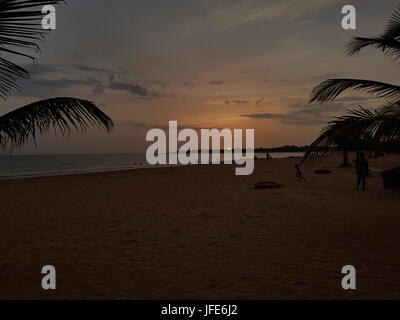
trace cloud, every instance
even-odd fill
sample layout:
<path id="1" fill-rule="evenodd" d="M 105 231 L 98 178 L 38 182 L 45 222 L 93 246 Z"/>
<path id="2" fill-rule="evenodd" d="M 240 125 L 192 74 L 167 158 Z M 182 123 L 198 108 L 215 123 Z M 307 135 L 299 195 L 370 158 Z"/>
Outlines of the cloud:
<path id="1" fill-rule="evenodd" d="M 291 114 L 280 114 L 264 113 L 262 114 L 253 114 L 241 115 L 244 117 L 255 119 L 271 119 L 278 120 L 284 123 L 292 125 L 314 125 L 321 124 L 322 119 L 308 118 L 302 117 L 293 113 Z"/>
<path id="2" fill-rule="evenodd" d="M 80 79 L 64 78 L 52 79 L 40 77 L 37 72 L 31 81 L 26 83 L 23 88 L 23 91 L 19 95 L 41 98 L 49 96 L 49 89 L 51 89 L 51 95 L 66 95 L 65 90 L 86 87 L 92 88 L 92 94 L 96 96 L 100 96 L 105 94 L 106 90 L 118 90 L 127 92 L 131 94 L 136 98 L 150 99 L 154 98 L 171 97 L 176 97 L 175 94 L 159 92 L 150 89 L 140 84 L 136 84 L 128 82 L 116 81 L 114 75 L 109 76 L 109 81 L 103 81 L 92 78 Z M 60 70 L 60 66 L 45 66 L 39 73 L 39 75 L 44 75 L 52 72 L 56 72 Z M 161 87 L 166 87 L 168 83 L 162 83 L 159 81 L 151 82 Z"/>
<path id="3" fill-rule="evenodd" d="M 104 94 L 105 93 L 104 89 L 104 85 L 99 81 L 95 84 L 95 87 L 93 89 L 93 94 L 96 96 L 100 96 Z"/>
<path id="4" fill-rule="evenodd" d="M 103 92 L 103 86 L 101 82 L 97 80 L 89 78 L 85 79 L 71 79 L 67 78 L 51 79 L 40 78 L 35 77 L 31 81 L 24 83 L 22 92 L 16 94 L 22 96 L 27 96 L 37 98 L 46 98 L 50 96 L 61 95 L 66 95 L 65 90 L 81 87 L 93 87 L 93 93 L 99 95 Z"/>
<path id="5" fill-rule="evenodd" d="M 30 72 L 33 76 L 38 77 L 36 76 L 41 76 L 57 72 L 63 72 L 64 70 L 64 65 L 60 65 L 54 64 L 56 65 L 48 64 L 40 65 L 24 64 L 26 65 L 22 65 L 22 67 Z"/>
<path id="6" fill-rule="evenodd" d="M 264 98 L 260 98 L 262 99 L 258 99 L 256 102 L 256 106 L 257 105 L 269 104 L 269 102 Z"/>
<path id="7" fill-rule="evenodd" d="M 126 74 L 126 72 L 120 71 L 104 68 L 95 67 L 87 64 L 81 63 L 74 63 L 76 64 L 66 65 L 65 66 L 65 67 L 70 68 L 72 68 L 78 71 L 91 72 L 100 73 L 104 73 L 111 74 L 109 73 L 116 74 Z"/>
<path id="8" fill-rule="evenodd" d="M 30 65 L 24 65 L 23 67 L 31 70 L 33 77 L 27 88 L 34 87 L 35 91 L 30 90 L 30 94 L 36 96 L 43 96 L 38 92 L 40 87 L 47 88 L 51 88 L 66 89 L 81 86 L 92 86 L 94 95 L 99 96 L 104 94 L 106 89 L 113 90 L 119 90 L 128 92 L 139 97 L 155 98 L 164 97 L 173 97 L 173 94 L 166 94 L 152 90 L 148 87 L 156 87 L 164 89 L 170 87 L 170 82 L 159 80 L 143 80 L 138 83 L 134 83 L 119 81 L 115 81 L 115 75 L 126 75 L 127 72 L 93 66 L 83 63 L 75 63 L 73 64 L 50 64 L 37 66 L 32 69 Z M 90 73 L 91 78 L 84 80 L 75 80 L 64 77 L 56 79 L 57 74 L 63 75 L 68 74 L 77 76 L 77 72 Z M 144 72 L 134 71 L 134 76 L 140 78 L 144 78 Z M 107 75 L 109 81 L 93 80 L 104 76 Z"/>
<path id="9" fill-rule="evenodd" d="M 265 73 L 270 71 L 270 69 L 268 68 L 263 68 L 259 69 L 255 68 L 251 69 L 251 68 L 249 69 L 243 69 L 239 72 L 242 74 L 248 74 Z"/>
<path id="10" fill-rule="evenodd" d="M 232 102 L 238 105 L 244 105 L 248 103 L 248 100 L 236 100 L 232 101 Z"/>
<path id="11" fill-rule="evenodd" d="M 82 63 L 77 63 L 73 64 L 46 64 L 35 66 L 25 64 L 22 66 L 31 72 L 33 78 L 23 86 L 22 95 L 41 98 L 49 96 L 49 88 L 51 88 L 51 95 L 65 94 L 65 90 L 69 89 L 73 89 L 81 87 L 93 87 L 92 93 L 97 96 L 103 95 L 108 84 L 102 81 L 96 79 L 100 78 L 106 74 L 125 74 L 124 72 L 96 67 Z M 89 73 L 91 77 L 84 79 L 76 72 L 79 71 Z M 58 74 L 61 77 L 57 78 Z"/>
<path id="12" fill-rule="evenodd" d="M 244 105 L 248 104 L 249 101 L 247 100 L 235 100 L 229 101 L 231 100 L 227 100 L 223 103 L 226 105 L 228 105 L 232 103 L 233 104 L 240 105 Z"/>
<path id="13" fill-rule="evenodd" d="M 334 103 L 316 104 L 293 104 L 288 106 L 288 108 L 293 109 L 297 109 L 297 111 L 295 112 L 302 113 L 314 113 L 316 114 L 333 112 L 338 110 L 342 110 L 344 107 L 343 103 L 342 103 L 332 102 Z"/>
<path id="14" fill-rule="evenodd" d="M 198 86 L 198 84 L 194 82 L 190 81 L 185 81 L 184 83 L 183 81 L 183 86 L 187 89 L 189 90 L 194 88 Z"/>
<path id="15" fill-rule="evenodd" d="M 144 97 L 149 95 L 149 90 L 146 88 L 141 86 L 141 85 L 129 83 L 127 82 L 121 82 L 115 81 L 115 77 L 110 75 L 109 80 L 109 84 L 108 88 L 112 90 L 119 90 L 126 91 L 135 95 L 139 96 Z"/>
<path id="16" fill-rule="evenodd" d="M 209 84 L 212 85 L 221 85 L 225 83 L 224 81 L 220 80 L 216 81 L 210 81 Z"/>
<path id="17" fill-rule="evenodd" d="M 134 95 L 134 100 L 139 99 L 143 100 L 144 99 L 163 98 L 167 97 L 172 98 L 176 97 L 176 94 L 170 93 L 157 92 L 141 85 L 142 84 L 135 84 L 128 82 L 115 81 L 115 77 L 110 75 L 109 79 L 109 83 L 106 89 L 115 90 L 120 90 L 125 91 Z M 169 86 L 169 84 L 156 81 L 157 84 L 161 86 Z"/>
<path id="18" fill-rule="evenodd" d="M 169 82 L 161 80 L 150 80 L 146 81 L 146 84 L 150 85 L 154 85 L 164 89 L 169 87 L 172 85 Z"/>
<path id="19" fill-rule="evenodd" d="M 82 80 L 70 79 L 63 78 L 59 79 L 52 80 L 46 79 L 35 79 L 32 83 L 33 86 L 41 86 L 49 88 L 56 88 L 65 89 L 70 88 L 76 86 L 91 86 L 95 85 L 98 81 L 91 79 Z"/>
<path id="20" fill-rule="evenodd" d="M 142 122 L 132 121 L 131 121 L 128 123 L 134 127 L 149 130 L 153 129 L 155 128 L 165 130 L 169 130 L 169 125 L 153 125 Z M 178 130 L 187 129 L 201 130 L 202 129 L 214 129 L 221 130 L 224 128 L 207 127 L 203 127 L 187 125 L 179 125 L 179 122 L 178 125 Z"/>
<path id="21" fill-rule="evenodd" d="M 249 114 L 241 115 L 244 117 L 255 119 L 271 119 L 278 120 L 284 123 L 292 125 L 314 125 L 321 124 L 330 120 L 334 113 L 345 110 L 345 103 L 328 103 L 330 104 L 318 105 L 309 105 L 300 104 L 290 105 L 288 108 L 292 109 L 292 111 L 286 114 L 280 113 L 271 113 Z"/>
<path id="22" fill-rule="evenodd" d="M 181 29 L 186 30 L 186 36 L 189 37 L 197 33 L 204 33 L 226 31 L 237 27 L 241 25 L 263 20 L 270 21 L 282 18 L 289 20 L 301 17 L 309 13 L 317 11 L 327 6 L 337 3 L 337 0 L 304 0 L 300 1 L 296 0 L 248 0 L 246 1 L 232 1 L 233 4 L 214 10 L 207 16 L 188 22 L 188 26 Z"/>
<path id="23" fill-rule="evenodd" d="M 36 76 L 41 76 L 49 74 L 58 72 L 59 73 L 64 73 L 73 71 L 86 72 L 96 73 L 111 74 L 122 74 L 126 75 L 127 73 L 123 71 L 112 69 L 97 67 L 81 62 L 82 63 L 64 64 L 42 64 L 38 65 L 24 64 L 22 67 L 26 69 L 32 71 L 30 72 Z"/>

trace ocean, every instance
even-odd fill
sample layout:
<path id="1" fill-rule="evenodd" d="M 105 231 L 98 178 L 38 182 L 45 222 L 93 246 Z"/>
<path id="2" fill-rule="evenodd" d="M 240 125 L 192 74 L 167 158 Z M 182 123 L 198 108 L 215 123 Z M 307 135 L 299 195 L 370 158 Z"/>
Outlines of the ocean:
<path id="1" fill-rule="evenodd" d="M 119 170 L 140 168 L 153 167 L 147 164 L 145 154 L 89 154 L 87 155 L 82 154 L 78 155 L 4 155 L 0 156 L 0 178 L 40 176 L 45 176 L 71 174 Z M 301 157 L 304 153 L 271 153 L 272 158 L 276 159 L 294 157 Z M 258 159 L 266 158 L 266 154 L 261 154 L 255 153 Z"/>

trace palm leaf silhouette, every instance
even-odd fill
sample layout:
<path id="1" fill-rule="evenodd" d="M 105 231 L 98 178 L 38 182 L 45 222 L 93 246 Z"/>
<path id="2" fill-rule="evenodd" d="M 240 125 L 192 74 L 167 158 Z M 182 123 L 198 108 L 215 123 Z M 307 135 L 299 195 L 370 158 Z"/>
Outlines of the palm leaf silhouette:
<path id="1" fill-rule="evenodd" d="M 353 79 L 330 79 L 323 82 L 313 89 L 310 98 L 310 102 L 318 101 L 322 103 L 335 100 L 338 96 L 348 90 L 359 90 L 393 102 L 400 101 L 400 86 L 390 84 L 371 80 Z M 367 47 L 374 47 L 381 50 L 387 55 L 394 56 L 396 60 L 400 58 L 400 4 L 387 24 L 383 34 L 379 36 L 370 38 L 358 37 L 354 38 L 348 45 L 347 55 L 353 55 L 358 54 L 361 50 Z"/>
<path id="2" fill-rule="evenodd" d="M 399 4 L 395 11 L 392 15 L 390 19 L 387 23 L 384 34 L 385 35 L 393 38 L 396 39 L 399 37 L 400 37 L 400 6 Z"/>
<path id="3" fill-rule="evenodd" d="M 366 92 L 366 93 L 375 95 L 380 98 L 384 98 L 390 101 L 396 101 L 400 100 L 400 86 L 390 84 L 386 83 L 368 80 L 356 79 L 330 79 L 323 82 L 313 89 L 312 94 L 311 92 L 310 102 L 318 101 L 319 102 L 334 101 L 339 95 L 347 90 L 360 90 Z"/>
<path id="4" fill-rule="evenodd" d="M 361 37 L 355 37 L 350 43 L 349 41 L 348 47 L 347 54 L 351 56 L 351 55 L 355 55 L 359 53 L 363 49 L 367 47 L 374 47 L 381 50 L 386 54 L 390 56 L 394 56 L 396 60 L 400 58 L 400 43 L 397 39 L 387 35 L 384 35 L 376 37 L 369 38 Z"/>
<path id="5" fill-rule="evenodd" d="M 374 47 L 381 50 L 390 56 L 394 56 L 396 60 L 400 58 L 400 44 L 399 40 L 400 34 L 400 5 L 399 5 L 388 22 L 384 32 L 382 35 L 375 37 L 368 38 L 362 37 L 355 37 L 348 45 L 347 55 L 353 55 L 358 54 L 363 48 L 370 47 Z"/>
<path id="6" fill-rule="evenodd" d="M 5 115 L 0 117 L 0 146 L 4 151 L 8 146 L 11 150 L 15 147 L 20 147 L 30 138 L 36 139 L 37 134 L 43 134 L 53 129 L 55 133 L 68 134 L 73 131 L 83 133 L 90 127 L 104 128 L 109 132 L 114 125 L 111 119 L 91 102 L 74 98 L 54 98 L 33 103 L 13 111 Z"/>
<path id="7" fill-rule="evenodd" d="M 40 51 L 38 43 L 48 32 L 42 28 L 42 19 L 44 15 L 40 9 L 45 5 L 54 5 L 65 1 L 61 0 L 45 0 L 41 1 L 35 0 L 0 0 L 0 54 L 12 56 L 22 56 L 34 60 L 33 55 L 23 52 L 27 49 L 34 51 Z M 2 56 L 0 58 L 0 97 L 4 99 L 9 95 L 11 89 L 19 88 L 15 81 L 19 78 L 29 79 L 29 72 L 25 69 Z"/>
<path id="8" fill-rule="evenodd" d="M 352 135 L 357 137 L 357 141 L 353 145 L 355 149 L 371 148 L 380 144 L 398 144 L 400 140 L 400 105 L 396 103 L 394 104 L 389 104 L 375 111 L 371 111 L 360 106 L 359 109 L 349 110 L 347 115 L 337 117 L 326 125 L 317 139 L 313 142 L 303 158 L 302 163 L 310 157 L 315 161 L 319 161 L 323 155 L 330 152 L 337 151 L 337 147 L 341 147 L 337 143 L 337 135 L 345 136 Z"/>
<path id="9" fill-rule="evenodd" d="M 105 128 L 108 132 L 114 127 L 111 119 L 91 102 L 81 99 L 60 97 L 36 102 L 18 109 L 0 117 L 0 148 L 4 150 L 8 149 L 12 150 L 23 145 L 30 137 L 35 141 L 37 134 L 43 134 L 53 129 L 55 133 L 68 134 L 74 131 L 82 133 L 91 127 Z M 54 5 L 65 1 L 57 0 L 0 0 L 0 54 L 25 57 L 35 59 L 31 54 L 26 54 L 25 50 L 32 50 L 40 51 L 38 43 L 48 32 L 42 28 L 43 13 L 41 8 L 46 5 Z M 5 99 L 13 88 L 19 88 L 16 82 L 18 77 L 29 78 L 28 71 L 2 56 L 0 60 L 0 97 Z"/>

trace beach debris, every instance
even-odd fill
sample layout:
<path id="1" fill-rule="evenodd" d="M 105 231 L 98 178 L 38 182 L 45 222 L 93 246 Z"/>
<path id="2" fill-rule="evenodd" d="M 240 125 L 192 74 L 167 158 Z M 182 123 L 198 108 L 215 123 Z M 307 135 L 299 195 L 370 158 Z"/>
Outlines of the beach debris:
<path id="1" fill-rule="evenodd" d="M 383 170 L 373 168 L 369 168 L 370 177 L 371 176 L 381 176 L 381 175 L 383 172 Z"/>
<path id="2" fill-rule="evenodd" d="M 254 185 L 254 189 L 274 189 L 281 188 L 281 184 L 274 182 L 258 182 Z"/>
<path id="3" fill-rule="evenodd" d="M 382 178 L 383 184 L 385 189 L 400 189 L 400 167 L 393 169 L 382 172 L 381 176 Z"/>
<path id="4" fill-rule="evenodd" d="M 314 174 L 330 174 L 333 172 L 330 170 L 316 170 L 315 169 Z"/>

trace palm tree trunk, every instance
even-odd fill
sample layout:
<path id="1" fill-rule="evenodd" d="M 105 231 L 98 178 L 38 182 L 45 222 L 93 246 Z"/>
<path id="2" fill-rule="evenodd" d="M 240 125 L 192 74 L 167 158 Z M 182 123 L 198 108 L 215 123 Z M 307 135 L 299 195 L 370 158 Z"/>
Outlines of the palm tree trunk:
<path id="1" fill-rule="evenodd" d="M 342 162 L 341 167 L 346 168 L 351 167 L 351 166 L 350 162 L 349 164 L 348 151 L 344 150 L 346 151 L 343 151 L 343 164 Z"/>

